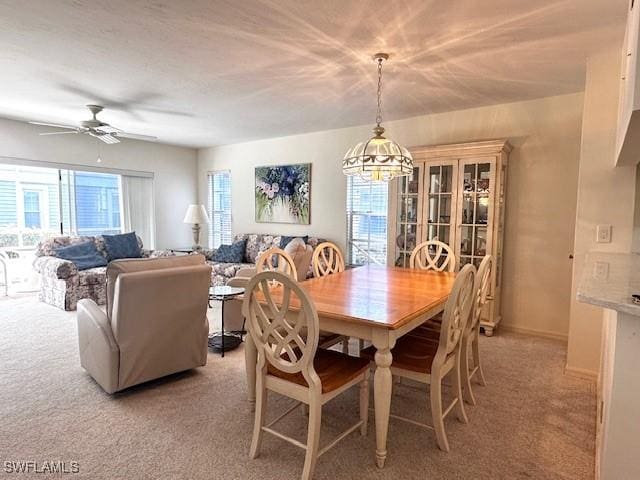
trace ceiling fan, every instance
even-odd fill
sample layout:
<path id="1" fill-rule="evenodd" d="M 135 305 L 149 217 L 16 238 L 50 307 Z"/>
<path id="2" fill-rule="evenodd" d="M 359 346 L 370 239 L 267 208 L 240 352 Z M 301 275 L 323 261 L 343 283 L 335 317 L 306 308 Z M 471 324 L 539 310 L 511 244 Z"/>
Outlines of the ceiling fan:
<path id="1" fill-rule="evenodd" d="M 31 121 L 30 124 L 66 129 L 69 131 L 48 132 L 40 133 L 40 135 L 79 134 L 78 133 L 90 135 L 108 144 L 114 144 L 120 142 L 119 138 L 125 138 L 150 141 L 156 140 L 158 137 L 129 133 L 121 130 L 97 119 L 96 115 L 102 111 L 104 107 L 90 104 L 86 106 L 94 116 L 91 119 L 80 122 L 80 126 L 73 126 Z"/>

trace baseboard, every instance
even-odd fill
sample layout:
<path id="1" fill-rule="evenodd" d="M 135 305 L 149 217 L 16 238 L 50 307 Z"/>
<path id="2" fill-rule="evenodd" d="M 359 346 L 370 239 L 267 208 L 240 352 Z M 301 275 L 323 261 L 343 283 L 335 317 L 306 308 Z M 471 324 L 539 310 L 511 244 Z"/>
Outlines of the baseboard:
<path id="1" fill-rule="evenodd" d="M 546 331 L 533 329 L 505 324 L 501 323 L 499 329 L 510 332 L 518 333 L 533 336 L 550 339 L 557 340 L 567 343 L 568 341 L 568 335 L 550 331 Z"/>
<path id="2" fill-rule="evenodd" d="M 583 379 L 590 380 L 594 382 L 598 382 L 598 373 L 590 370 L 575 367 L 565 366 L 565 375 Z"/>

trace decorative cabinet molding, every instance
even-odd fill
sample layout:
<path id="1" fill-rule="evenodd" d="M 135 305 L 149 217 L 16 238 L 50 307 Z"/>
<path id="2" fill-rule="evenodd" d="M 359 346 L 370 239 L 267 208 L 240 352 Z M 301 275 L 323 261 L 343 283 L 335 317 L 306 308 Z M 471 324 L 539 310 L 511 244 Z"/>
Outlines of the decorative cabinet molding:
<path id="1" fill-rule="evenodd" d="M 409 148 L 415 162 L 412 176 L 396 178 L 390 185 L 388 240 L 388 264 L 408 268 L 410 254 L 415 246 L 424 241 L 437 239 L 453 247 L 459 266 L 472 262 L 477 268 L 485 254 L 492 254 L 496 260 L 496 266 L 492 275 L 492 301 L 487 304 L 481 320 L 486 335 L 491 336 L 501 319 L 500 310 L 506 171 L 511 146 L 505 139 L 458 144 Z"/>
<path id="2" fill-rule="evenodd" d="M 640 51 L 640 39 L 639 35 L 640 23 L 640 3 L 630 0 L 627 20 L 627 24 L 622 53 L 619 104 L 616 149 L 616 162 L 618 166 L 627 165 L 631 166 L 640 163 L 640 62 L 638 62 L 638 55 Z"/>

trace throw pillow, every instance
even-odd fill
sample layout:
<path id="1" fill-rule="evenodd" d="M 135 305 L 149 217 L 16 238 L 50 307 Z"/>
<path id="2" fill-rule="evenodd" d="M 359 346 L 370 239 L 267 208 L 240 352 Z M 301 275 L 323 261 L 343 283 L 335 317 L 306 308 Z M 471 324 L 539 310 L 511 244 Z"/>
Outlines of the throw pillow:
<path id="1" fill-rule="evenodd" d="M 70 261 L 75 265 L 78 270 L 84 270 L 97 267 L 103 267 L 107 265 L 107 261 L 105 257 L 99 253 L 93 241 L 89 241 L 84 243 L 64 247 L 56 248 L 54 251 L 55 256 L 62 259 Z"/>
<path id="2" fill-rule="evenodd" d="M 240 240 L 230 245 L 222 245 L 218 248 L 213 256 L 213 261 L 221 263 L 242 263 L 244 256 L 246 244 L 246 240 Z"/>
<path id="3" fill-rule="evenodd" d="M 141 251 L 135 232 L 131 232 L 129 233 L 114 235 L 103 235 L 106 253 L 109 261 L 126 258 L 141 258 Z"/>
<path id="4" fill-rule="evenodd" d="M 280 244 L 280 248 L 283 249 L 294 239 L 299 238 L 306 244 L 308 243 L 308 235 L 304 235 L 306 236 L 281 236 Z"/>
<path id="5" fill-rule="evenodd" d="M 295 238 L 289 242 L 284 249 L 284 250 L 291 258 L 296 266 L 297 268 L 307 251 L 307 246 L 302 238 Z"/>

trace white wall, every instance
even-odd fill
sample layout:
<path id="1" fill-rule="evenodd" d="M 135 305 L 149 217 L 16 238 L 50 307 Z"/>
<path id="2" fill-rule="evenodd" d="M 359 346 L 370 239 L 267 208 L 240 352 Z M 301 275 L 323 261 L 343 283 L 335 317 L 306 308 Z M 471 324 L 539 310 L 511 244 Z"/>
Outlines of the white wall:
<path id="1" fill-rule="evenodd" d="M 39 136 L 37 133 L 52 130 L 20 122 L 0 118 L 0 156 L 13 157 L 30 160 L 97 167 L 127 169 L 154 173 L 156 224 L 156 248 L 165 248 L 192 244 L 191 227 L 182 223 L 187 206 L 197 200 L 196 168 L 197 160 L 196 150 L 187 148 L 133 140 L 123 140 L 120 144 L 110 145 L 100 142 L 102 163 L 96 163 L 97 153 L 97 140 L 87 135 L 67 135 Z"/>
<path id="2" fill-rule="evenodd" d="M 603 309 L 577 302 L 575 293 L 581 277 L 586 253 L 592 251 L 631 252 L 634 222 L 636 172 L 635 167 L 615 167 L 615 150 L 620 74 L 620 48 L 611 48 L 587 59 L 587 71 L 584 102 L 581 155 L 579 167 L 577 215 L 576 220 L 572 299 L 570 314 L 570 330 L 567 363 L 567 370 L 579 374 L 595 375 L 599 372 L 603 318 Z M 612 225 L 612 243 L 596 243 L 596 228 L 598 224 Z"/>
<path id="3" fill-rule="evenodd" d="M 504 262 L 503 322 L 505 326 L 562 337 L 567 336 L 571 287 L 571 262 L 568 257 L 573 247 L 577 180 L 583 95 L 581 93 L 535 100 L 418 117 L 385 123 L 389 136 L 406 146 L 452 143 L 486 139 L 508 138 L 515 148 L 511 155 L 508 175 Z M 346 180 L 341 171 L 341 160 L 348 147 L 371 136 L 369 125 L 198 150 L 199 200 L 204 203 L 207 197 L 206 172 L 214 170 L 231 170 L 233 233 L 265 232 L 318 235 L 336 241 L 344 248 L 346 233 L 345 209 L 346 199 Z M 312 162 L 311 222 L 310 226 L 261 224 L 254 221 L 254 167 L 260 165 L 298 163 Z"/>

